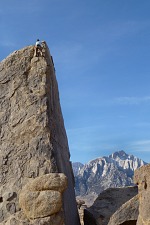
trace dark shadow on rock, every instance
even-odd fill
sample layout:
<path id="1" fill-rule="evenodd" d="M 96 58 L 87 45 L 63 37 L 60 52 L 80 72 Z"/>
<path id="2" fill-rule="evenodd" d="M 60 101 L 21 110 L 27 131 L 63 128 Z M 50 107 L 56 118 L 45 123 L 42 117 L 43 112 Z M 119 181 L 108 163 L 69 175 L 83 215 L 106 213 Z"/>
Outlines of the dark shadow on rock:
<path id="1" fill-rule="evenodd" d="M 136 225 L 137 221 L 138 220 L 129 220 L 131 221 L 127 221 L 119 225 Z"/>
<path id="2" fill-rule="evenodd" d="M 94 217 L 92 213 L 91 213 L 87 210 L 85 208 L 84 213 L 84 225 L 97 225 L 97 224 Z"/>
<path id="3" fill-rule="evenodd" d="M 132 187 L 114 188 L 110 188 L 102 192 L 95 201 L 93 205 L 85 210 L 84 217 L 84 225 L 107 225 L 109 221 L 111 216 L 126 202 L 135 196 L 138 192 L 137 186 Z"/>

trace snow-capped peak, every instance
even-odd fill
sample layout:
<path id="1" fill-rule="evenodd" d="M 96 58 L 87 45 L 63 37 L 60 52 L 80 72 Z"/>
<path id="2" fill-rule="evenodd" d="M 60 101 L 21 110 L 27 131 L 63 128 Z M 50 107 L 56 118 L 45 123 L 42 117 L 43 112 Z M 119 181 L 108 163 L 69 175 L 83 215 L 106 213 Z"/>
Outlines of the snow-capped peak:
<path id="1" fill-rule="evenodd" d="M 115 152 L 107 157 L 106 156 L 99 158 L 93 160 L 83 166 L 82 168 L 82 165 L 78 171 L 78 173 L 74 170 L 75 179 L 76 185 L 75 189 L 77 195 L 83 195 L 88 194 L 92 192 L 99 194 L 102 191 L 110 187 L 117 187 L 128 186 L 133 185 L 133 175 L 135 170 L 141 166 L 146 164 L 144 161 L 132 155 L 130 155 L 126 154 L 123 150 Z"/>

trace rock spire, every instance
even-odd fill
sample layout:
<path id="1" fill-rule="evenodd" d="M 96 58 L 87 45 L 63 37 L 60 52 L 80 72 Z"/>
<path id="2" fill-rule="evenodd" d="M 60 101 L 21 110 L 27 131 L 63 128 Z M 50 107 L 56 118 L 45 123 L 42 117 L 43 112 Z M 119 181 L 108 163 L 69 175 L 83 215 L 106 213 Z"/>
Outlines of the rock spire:
<path id="1" fill-rule="evenodd" d="M 44 57 L 34 57 L 34 46 L 29 46 L 14 52 L 0 63 L 0 224 L 11 217 L 15 218 L 15 214 L 20 213 L 19 195 L 24 186 L 36 178 L 53 173 L 63 173 L 66 175 L 68 182 L 68 187 L 63 195 L 63 209 L 65 221 L 65 225 L 79 225 L 79 221 L 75 199 L 74 186 L 74 180 L 70 160 L 70 156 L 63 118 L 60 105 L 58 89 L 53 61 L 48 48 L 45 42 L 43 42 Z M 46 223 L 50 224 L 54 223 Z"/>

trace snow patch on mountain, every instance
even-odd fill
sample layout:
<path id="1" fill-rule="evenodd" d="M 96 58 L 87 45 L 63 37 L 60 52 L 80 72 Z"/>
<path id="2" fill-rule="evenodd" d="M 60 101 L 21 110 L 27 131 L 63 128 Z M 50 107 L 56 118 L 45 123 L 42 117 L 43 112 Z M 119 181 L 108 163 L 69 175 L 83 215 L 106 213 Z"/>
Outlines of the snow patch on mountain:
<path id="1" fill-rule="evenodd" d="M 140 159 L 132 155 L 127 155 L 123 150 L 115 152 L 107 157 L 106 156 L 99 158 L 93 160 L 84 165 L 83 164 L 79 164 L 73 163 L 73 168 L 75 179 L 75 187 L 76 195 L 79 196 L 77 195 L 83 196 L 89 194 L 97 194 L 97 195 L 103 191 L 104 190 L 111 187 L 117 187 L 130 186 L 134 185 L 133 180 L 133 175 L 135 170 L 141 166 L 145 165 L 147 163 Z"/>

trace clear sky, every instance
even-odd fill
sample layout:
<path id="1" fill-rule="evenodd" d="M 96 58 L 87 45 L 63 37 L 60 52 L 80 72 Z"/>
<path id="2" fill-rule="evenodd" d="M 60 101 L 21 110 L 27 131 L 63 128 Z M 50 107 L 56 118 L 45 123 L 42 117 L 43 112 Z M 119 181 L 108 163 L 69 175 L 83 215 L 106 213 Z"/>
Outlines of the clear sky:
<path id="1" fill-rule="evenodd" d="M 46 41 L 49 47 L 54 60 L 59 88 L 60 98 L 63 115 L 68 138 L 72 161 L 79 161 L 84 163 L 95 158 L 110 154 L 115 151 L 120 150 L 124 150 L 127 154 L 132 154 L 150 163 L 150 0 L 40 0 L 0 0 L 0 61 L 12 52 L 28 45 L 34 44 L 37 38 Z"/>

